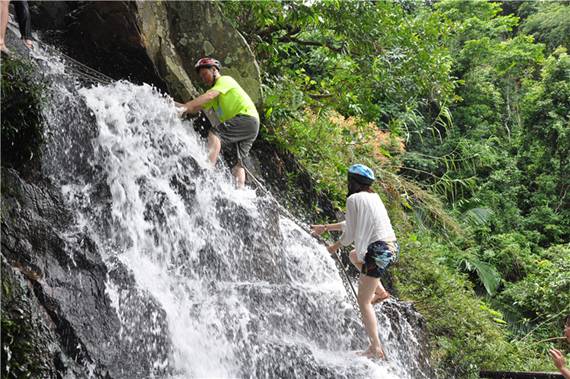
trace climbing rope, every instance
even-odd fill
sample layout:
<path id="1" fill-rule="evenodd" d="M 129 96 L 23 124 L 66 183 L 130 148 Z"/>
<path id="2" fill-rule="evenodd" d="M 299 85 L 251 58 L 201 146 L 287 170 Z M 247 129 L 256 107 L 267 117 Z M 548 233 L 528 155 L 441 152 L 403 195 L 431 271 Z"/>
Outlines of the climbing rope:
<path id="1" fill-rule="evenodd" d="M 112 78 L 88 66 L 71 57 L 51 46 L 40 41 L 36 41 L 41 45 L 43 49 L 54 54 L 60 55 L 66 62 L 66 68 L 70 69 L 71 73 L 78 77 L 78 78 L 90 83 L 107 85 L 112 83 L 116 81 Z"/>

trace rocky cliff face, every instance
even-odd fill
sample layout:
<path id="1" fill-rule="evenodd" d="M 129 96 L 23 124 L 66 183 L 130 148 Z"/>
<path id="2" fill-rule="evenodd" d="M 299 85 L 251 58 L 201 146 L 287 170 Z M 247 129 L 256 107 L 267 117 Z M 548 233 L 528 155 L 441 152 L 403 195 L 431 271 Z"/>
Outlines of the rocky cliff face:
<path id="1" fill-rule="evenodd" d="M 151 83 L 164 90 L 178 100 L 188 99 L 198 94 L 198 81 L 193 66 L 201 56 L 214 56 L 223 63 L 222 73 L 231 75 L 239 82 L 257 104 L 261 104 L 261 88 L 259 68 L 251 50 L 241 35 L 224 19 L 217 4 L 209 2 L 150 2 L 102 2 L 68 3 L 49 2 L 37 4 L 34 8 L 36 19 L 42 20 L 39 26 L 48 39 L 63 44 L 70 55 L 115 78 Z"/>

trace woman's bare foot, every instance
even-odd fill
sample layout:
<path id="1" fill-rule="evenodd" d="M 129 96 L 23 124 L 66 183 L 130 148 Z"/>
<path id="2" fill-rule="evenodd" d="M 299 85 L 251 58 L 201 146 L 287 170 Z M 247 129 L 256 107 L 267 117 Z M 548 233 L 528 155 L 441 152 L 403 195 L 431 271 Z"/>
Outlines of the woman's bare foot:
<path id="1" fill-rule="evenodd" d="M 371 346 L 365 351 L 357 353 L 359 356 L 363 356 L 372 359 L 383 359 L 385 358 L 385 354 L 382 348 L 383 347 L 373 347 Z"/>
<path id="2" fill-rule="evenodd" d="M 374 296 L 371 302 L 373 304 L 377 304 L 390 298 L 391 296 L 389 292 L 385 290 L 381 291 L 379 291 L 375 292 Z"/>
<path id="3" fill-rule="evenodd" d="M 9 53 L 10 52 L 6 46 L 4 42 L 0 42 L 0 51 L 5 53 Z"/>
<path id="4" fill-rule="evenodd" d="M 22 40 L 24 44 L 27 48 L 32 49 L 33 47 L 33 45 L 32 40 L 28 39 L 24 39 Z"/>

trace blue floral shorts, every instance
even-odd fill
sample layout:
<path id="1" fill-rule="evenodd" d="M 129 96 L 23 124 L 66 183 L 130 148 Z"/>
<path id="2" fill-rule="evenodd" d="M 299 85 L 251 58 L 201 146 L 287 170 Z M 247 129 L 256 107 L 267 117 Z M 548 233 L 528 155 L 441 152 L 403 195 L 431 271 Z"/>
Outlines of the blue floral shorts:
<path id="1" fill-rule="evenodd" d="M 361 270 L 361 273 L 368 276 L 376 278 L 380 278 L 384 272 L 391 264 L 397 260 L 400 248 L 397 242 L 376 241 L 370 244 L 367 248 L 367 252 L 364 258 L 364 263 Z"/>

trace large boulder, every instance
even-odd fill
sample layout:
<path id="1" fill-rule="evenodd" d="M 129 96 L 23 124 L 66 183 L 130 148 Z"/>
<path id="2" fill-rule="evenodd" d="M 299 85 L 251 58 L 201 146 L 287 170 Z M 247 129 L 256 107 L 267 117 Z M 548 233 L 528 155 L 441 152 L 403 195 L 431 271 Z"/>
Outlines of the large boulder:
<path id="1" fill-rule="evenodd" d="M 166 7 L 170 22 L 169 23 L 170 35 L 185 70 L 190 73 L 193 80 L 199 79 L 193 69 L 195 61 L 204 56 L 213 56 L 220 60 L 223 66 L 222 73 L 234 77 L 252 98 L 255 103 L 261 103 L 261 92 L 259 68 L 254 56 L 243 36 L 224 19 L 217 5 L 210 2 L 166 2 Z"/>
<path id="2" fill-rule="evenodd" d="M 116 79 L 129 79 L 135 82 L 147 82 L 155 85 L 179 100 L 186 100 L 198 94 L 197 77 L 193 67 L 197 59 L 206 55 L 214 56 L 223 63 L 222 73 L 233 76 L 257 104 L 261 104 L 261 86 L 259 68 L 251 50 L 240 33 L 224 19 L 220 9 L 215 3 L 206 2 L 81 2 L 57 6 L 57 15 L 51 23 L 44 21 L 39 25 L 46 39 L 62 44 L 69 55 Z M 44 19 L 53 13 L 53 3 L 39 3 L 33 7 L 35 19 Z"/>

